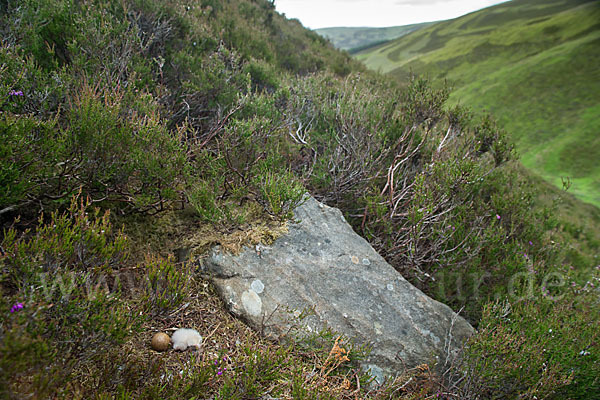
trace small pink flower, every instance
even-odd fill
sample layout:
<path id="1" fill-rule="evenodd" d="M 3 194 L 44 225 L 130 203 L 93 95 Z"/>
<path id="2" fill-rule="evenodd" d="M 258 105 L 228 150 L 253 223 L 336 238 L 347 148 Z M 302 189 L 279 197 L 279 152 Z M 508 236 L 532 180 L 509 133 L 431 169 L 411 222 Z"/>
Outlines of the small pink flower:
<path id="1" fill-rule="evenodd" d="M 501 218 L 501 216 L 497 214 L 496 215 L 497 220 L 500 220 Z"/>
<path id="2" fill-rule="evenodd" d="M 20 302 L 18 302 L 11 307 L 10 312 L 12 313 L 16 312 L 20 310 L 24 307 L 24 304 Z"/>

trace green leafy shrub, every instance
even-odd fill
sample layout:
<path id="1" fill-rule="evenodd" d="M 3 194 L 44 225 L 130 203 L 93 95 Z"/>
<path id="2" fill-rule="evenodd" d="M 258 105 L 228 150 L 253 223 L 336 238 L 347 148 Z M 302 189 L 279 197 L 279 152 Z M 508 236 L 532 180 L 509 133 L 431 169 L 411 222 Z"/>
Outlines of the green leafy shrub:
<path id="1" fill-rule="evenodd" d="M 501 131 L 491 116 L 486 114 L 482 119 L 480 125 L 475 128 L 474 134 L 477 145 L 477 152 L 482 153 L 491 152 L 496 166 L 503 164 L 504 162 L 513 158 L 512 153 L 513 153 L 514 145 L 508 140 L 506 132 Z"/>
<path id="2" fill-rule="evenodd" d="M 183 80 L 177 92 L 181 92 L 179 103 L 173 106 L 177 109 L 184 109 L 186 113 L 177 113 L 172 116 L 172 125 L 179 124 L 187 119 L 192 126 L 200 131 L 209 131 L 215 127 L 206 121 L 217 122 L 235 108 L 239 101 L 241 93 L 247 92 L 250 82 L 250 77 L 242 72 L 243 62 L 236 51 L 221 45 L 206 57 L 198 56 L 191 52 L 182 50 L 173 56 L 172 61 L 175 68 L 171 73 L 177 73 L 179 81 Z"/>
<path id="3" fill-rule="evenodd" d="M 401 106 L 403 119 L 407 125 L 415 126 L 419 126 L 423 124 L 430 130 L 446 116 L 443 107 L 449 96 L 449 91 L 445 86 L 440 89 L 434 89 L 428 80 L 413 76 L 402 95 L 403 101 Z"/>
<path id="4" fill-rule="evenodd" d="M 217 203 L 204 188 L 212 187 L 213 196 L 220 192 L 219 201 L 233 199 L 230 190 L 239 200 L 251 192 L 271 213 L 290 213 L 278 208 L 260 187 L 243 188 L 253 183 L 247 178 L 224 180 L 214 175 L 180 174 L 198 163 L 195 158 L 199 150 L 213 149 L 230 116 L 244 107 L 245 119 L 261 101 L 261 114 L 275 119 L 271 129 L 280 129 L 281 118 L 269 95 L 247 107 L 243 106 L 251 92 L 277 90 L 282 69 L 269 63 L 295 49 L 307 49 L 303 71 L 313 71 L 324 66 L 320 56 L 323 51 L 340 56 L 331 49 L 325 49 L 323 40 L 295 25 L 291 30 L 274 11 L 270 2 L 250 2 L 207 4 L 191 7 L 177 3 L 172 7 L 107 0 L 83 4 L 65 1 L 54 4 L 32 0 L 18 7 L 11 3 L 2 17 L 7 23 L 7 33 L 15 46 L 3 46 L 3 56 L 9 66 L 1 84 L 9 91 L 21 91 L 25 95 L 9 97 L 2 107 L 7 110 L 5 130 L 12 128 L 12 121 L 33 118 L 21 114 L 31 111 L 41 117 L 31 121 L 21 130 L 10 134 L 13 143 L 7 144 L 4 153 L 22 153 L 15 147 L 32 145 L 41 149 L 26 160 L 12 159 L 7 161 L 2 176 L 11 192 L 4 195 L 3 208 L 14 213 L 31 204 L 53 207 L 64 205 L 80 186 L 96 202 L 117 205 L 122 209 L 153 213 L 162 211 L 176 201 L 193 198 L 198 210 Z M 294 156 L 287 154 L 276 162 L 268 161 L 277 176 L 289 177 L 286 159 Z M 267 147 L 272 159 L 279 146 L 288 146 L 280 131 Z M 33 129 L 33 123 L 44 129 L 37 142 L 27 141 L 27 130 Z M 203 212 L 205 217 L 222 210 L 217 219 L 232 218 L 224 205 Z M 282 46 L 281 38 L 290 37 L 292 30 L 298 39 L 293 48 Z M 18 168 L 30 171 L 32 176 L 15 174 Z M 250 147 L 250 155 L 258 155 L 251 147 L 264 139 L 256 139 Z M 264 182 L 282 182 L 272 174 Z M 217 32 L 223 32 L 222 41 L 213 40 Z M 28 21 L 24 24 L 11 23 L 19 18 Z M 254 174 L 253 166 L 244 172 L 248 176 Z M 32 59 L 21 56 L 32 52 Z M 211 159 L 223 159 L 213 153 Z M 273 42 L 272 35 L 282 36 Z M 162 118 L 163 104 L 167 109 Z"/>
<path id="5" fill-rule="evenodd" d="M 230 115 L 229 119 L 223 120 L 219 129 L 212 132 L 215 141 L 207 142 L 207 147 L 198 149 L 194 157 L 194 167 L 190 174 L 194 176 L 193 183 L 187 190 L 187 196 L 191 204 L 205 220 L 216 222 L 240 220 L 244 215 L 234 215 L 232 209 L 251 199 L 258 203 L 266 213 L 283 220 L 290 218 L 295 207 L 300 204 L 305 190 L 297 178 L 288 170 L 286 158 L 291 150 L 286 147 L 284 133 L 280 116 L 274 111 L 272 102 L 266 102 L 261 98 L 242 104 L 237 116 Z M 252 109 L 251 118 L 243 118 Z M 262 117 L 262 112 L 268 114 L 272 118 Z"/>
<path id="6" fill-rule="evenodd" d="M 34 283 L 28 279 L 40 279 L 39 273 L 46 272 L 51 274 L 67 271 L 93 272 L 102 273 L 117 267 L 126 260 L 125 239 L 121 234 L 117 234 L 116 238 L 111 240 L 112 228 L 108 219 L 108 212 L 100 215 L 100 209 L 95 209 L 90 217 L 88 211 L 89 201 L 79 201 L 78 197 L 73 197 L 68 212 L 61 214 L 57 211 L 53 212 L 49 222 L 44 225 L 43 216 L 39 218 L 40 226 L 36 229 L 35 236 L 29 240 L 25 237 L 19 238 L 16 230 L 12 228 L 5 232 L 2 247 L 10 256 L 6 255 L 6 272 L 5 277 L 12 287 L 19 290 L 25 289 Z"/>

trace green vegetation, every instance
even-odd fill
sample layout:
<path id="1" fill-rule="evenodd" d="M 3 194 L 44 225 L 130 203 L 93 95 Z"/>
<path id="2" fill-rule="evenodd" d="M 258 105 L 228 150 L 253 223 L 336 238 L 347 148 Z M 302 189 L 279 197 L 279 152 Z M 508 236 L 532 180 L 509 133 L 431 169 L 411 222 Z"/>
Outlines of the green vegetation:
<path id="1" fill-rule="evenodd" d="M 584 201 L 600 207 L 600 168 L 597 161 L 600 150 L 598 131 L 600 120 L 598 109 L 600 86 L 600 23 L 600 7 L 597 2 L 556 0 L 552 1 L 515 0 L 452 20 L 439 23 L 378 47 L 365 50 L 355 56 L 370 68 L 383 71 L 404 80 L 412 73 L 422 74 L 437 82 L 446 81 L 455 88 L 450 99 L 451 104 L 464 104 L 478 110 L 485 109 L 497 116 L 502 126 L 512 135 L 524 165 L 558 187 L 562 187 L 562 178 L 570 177 L 572 193 Z"/>
<path id="2" fill-rule="evenodd" d="M 275 13 L 272 1 L 256 0 L 173 2 L 127 0 L 31 0 L 1 2 L 0 91 L 0 225 L 0 394 L 1 398 L 162 399 L 200 398 L 237 399 L 272 397 L 291 399 L 415 399 L 438 395 L 465 398 L 584 398 L 600 389 L 600 347 L 597 302 L 600 215 L 595 208 L 583 209 L 572 196 L 550 188 L 518 167 L 510 138 L 490 115 L 478 116 L 462 106 L 448 105 L 449 91 L 417 78 L 401 84 L 369 71 L 317 35 Z M 243 246 L 278 238 L 305 190 L 327 203 L 341 208 L 350 222 L 404 276 L 431 296 L 459 310 L 480 329 L 457 359 L 439 366 L 418 366 L 373 390 L 358 366 L 366 351 L 327 329 L 312 336 L 278 344 L 267 341 L 230 316 L 209 283 L 196 274 L 195 263 L 187 262 L 186 249 L 199 258 L 216 243 L 234 252 Z M 147 347 L 152 334 L 180 326 L 192 326 L 206 338 L 200 352 L 155 353 Z"/>
<path id="3" fill-rule="evenodd" d="M 395 39 L 422 28 L 427 27 L 435 22 L 427 22 L 425 23 L 413 24 L 409 25 L 390 27 L 379 28 L 357 27 L 336 27 L 315 29 L 315 32 L 329 39 L 336 48 L 349 51 L 351 54 L 366 48 L 372 47 L 378 44 Z"/>

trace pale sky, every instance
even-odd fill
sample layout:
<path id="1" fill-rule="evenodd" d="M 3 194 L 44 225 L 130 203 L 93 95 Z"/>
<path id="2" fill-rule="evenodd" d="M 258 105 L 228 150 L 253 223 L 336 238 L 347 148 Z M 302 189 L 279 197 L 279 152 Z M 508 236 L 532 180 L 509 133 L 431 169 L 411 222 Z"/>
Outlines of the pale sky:
<path id="1" fill-rule="evenodd" d="M 283 13 L 289 18 L 298 18 L 306 28 L 314 29 L 328 27 L 383 27 L 405 25 L 416 23 L 450 19 L 496 4 L 501 3 L 508 0 L 275 0 L 275 5 L 278 12 Z"/>

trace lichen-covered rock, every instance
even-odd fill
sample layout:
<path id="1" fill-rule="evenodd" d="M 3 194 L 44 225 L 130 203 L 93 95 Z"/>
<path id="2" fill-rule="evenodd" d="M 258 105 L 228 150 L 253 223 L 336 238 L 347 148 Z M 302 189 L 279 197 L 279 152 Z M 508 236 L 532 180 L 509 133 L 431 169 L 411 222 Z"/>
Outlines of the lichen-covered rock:
<path id="1" fill-rule="evenodd" d="M 423 363 L 431 364 L 455 353 L 462 343 L 474 331 L 470 324 L 446 306 L 428 297 L 408 282 L 371 247 L 368 242 L 354 232 L 338 209 L 328 207 L 310 197 L 306 202 L 295 210 L 295 218 L 301 222 L 289 224 L 289 233 L 281 237 L 268 247 L 246 249 L 239 255 L 224 254 L 217 247 L 202 264 L 202 268 L 212 279 L 231 312 L 245 320 L 251 326 L 267 335 L 278 339 L 287 334 L 292 324 L 299 324 L 309 331 L 319 330 L 326 325 L 361 344 L 372 344 L 372 352 L 362 367 L 371 370 L 376 377 L 389 376 Z M 293 318 L 294 313 L 308 309 L 315 310 L 299 322 Z"/>

